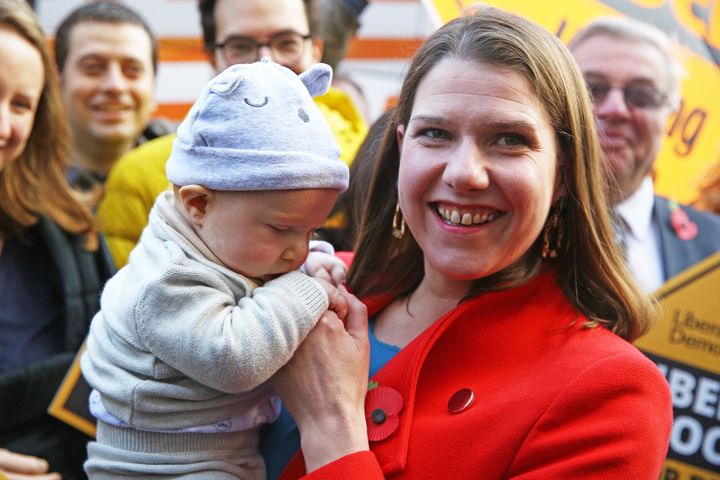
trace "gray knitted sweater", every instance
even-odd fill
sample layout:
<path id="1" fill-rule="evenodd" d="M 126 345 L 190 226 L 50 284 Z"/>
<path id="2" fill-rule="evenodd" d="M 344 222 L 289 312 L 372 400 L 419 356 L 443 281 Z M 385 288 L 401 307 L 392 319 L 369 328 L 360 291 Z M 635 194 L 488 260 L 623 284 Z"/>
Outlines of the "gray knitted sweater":
<path id="1" fill-rule="evenodd" d="M 91 386 L 100 393 L 105 408 L 118 419 L 137 429 L 173 429 L 208 424 L 238 415 L 271 393 L 266 381 L 288 360 L 328 306 L 327 294 L 319 284 L 300 272 L 290 272 L 259 287 L 246 278 L 224 267 L 204 245 L 173 205 L 173 193 L 168 191 L 158 197 L 140 241 L 130 256 L 129 263 L 107 283 L 101 298 L 101 310 L 93 319 L 85 353 L 81 360 L 82 371 Z"/>

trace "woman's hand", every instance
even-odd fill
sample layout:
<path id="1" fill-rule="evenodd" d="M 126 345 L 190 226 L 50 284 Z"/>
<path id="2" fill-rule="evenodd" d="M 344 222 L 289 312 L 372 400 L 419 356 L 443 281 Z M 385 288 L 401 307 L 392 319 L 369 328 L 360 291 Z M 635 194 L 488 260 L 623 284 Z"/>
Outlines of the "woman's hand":
<path id="1" fill-rule="evenodd" d="M 0 449 L 0 480 L 21 480 L 25 479 L 40 480 L 60 480 L 61 476 L 56 473 L 48 473 L 48 465 L 47 461 L 36 457 L 18 454 L 9 451 L 5 449 Z"/>
<path id="2" fill-rule="evenodd" d="M 365 306 L 341 286 L 339 291 L 347 299 L 348 313 L 344 324 L 333 311 L 326 311 L 292 358 L 273 378 L 273 383 L 285 406 L 297 423 L 301 437 L 301 445 L 308 473 L 345 455 L 369 449 L 364 409 L 364 403 L 368 383 L 369 343 L 367 331 L 367 312 Z"/>

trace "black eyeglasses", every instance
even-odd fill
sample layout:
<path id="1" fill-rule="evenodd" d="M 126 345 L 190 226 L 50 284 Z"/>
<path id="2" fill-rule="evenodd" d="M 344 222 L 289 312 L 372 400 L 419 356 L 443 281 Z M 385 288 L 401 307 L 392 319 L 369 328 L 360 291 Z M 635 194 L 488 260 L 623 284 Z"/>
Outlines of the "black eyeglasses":
<path id="1" fill-rule="evenodd" d="M 646 84 L 631 84 L 621 87 L 598 81 L 587 81 L 587 86 L 592 98 L 593 104 L 598 105 L 604 102 L 611 90 L 616 88 L 622 91 L 625 104 L 628 108 L 649 109 L 656 109 L 668 103 L 668 95 L 660 91 L 652 85 Z"/>
<path id="2" fill-rule="evenodd" d="M 214 44 L 214 47 L 221 50 L 227 61 L 232 64 L 246 63 L 250 63 L 258 60 L 258 52 L 260 47 L 268 47 L 272 53 L 273 60 L 279 63 L 293 63 L 301 57 L 304 51 L 306 40 L 312 38 L 310 34 L 305 35 L 292 31 L 278 33 L 272 36 L 267 42 L 261 43 L 250 37 L 242 36 L 232 36 L 227 38 L 224 42 Z"/>

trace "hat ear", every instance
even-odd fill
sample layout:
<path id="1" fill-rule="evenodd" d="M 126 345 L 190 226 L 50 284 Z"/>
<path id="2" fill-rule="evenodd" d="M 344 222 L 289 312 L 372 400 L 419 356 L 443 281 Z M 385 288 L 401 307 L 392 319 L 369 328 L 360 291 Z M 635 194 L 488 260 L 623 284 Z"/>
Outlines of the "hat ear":
<path id="1" fill-rule="evenodd" d="M 299 75 L 299 77 L 308 90 L 311 96 L 314 97 L 325 94 L 329 90 L 332 78 L 332 69 L 328 64 L 319 63 L 314 65 L 304 72 Z"/>
<path id="2" fill-rule="evenodd" d="M 234 68 L 232 67 L 222 73 L 215 78 L 209 88 L 210 92 L 223 96 L 232 93 L 243 80 L 245 76 L 241 68 Z"/>

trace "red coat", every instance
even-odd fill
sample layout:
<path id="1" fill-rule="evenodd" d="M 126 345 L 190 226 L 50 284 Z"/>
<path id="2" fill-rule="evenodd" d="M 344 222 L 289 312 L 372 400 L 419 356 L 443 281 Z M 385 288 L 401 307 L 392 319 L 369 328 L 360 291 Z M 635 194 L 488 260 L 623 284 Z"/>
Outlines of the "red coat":
<path id="1" fill-rule="evenodd" d="M 585 318 L 568 302 L 549 273 L 541 275 L 522 287 L 487 295 L 465 302 L 444 316 L 395 356 L 373 379 L 381 385 L 395 388 L 404 397 L 399 426 L 387 439 L 370 443 L 371 451 L 346 456 L 304 477 L 313 480 L 404 478 L 409 479 L 603 479 L 657 479 L 667 449 L 672 422 L 672 404 L 668 384 L 656 366 L 633 346 L 604 328 L 584 329 Z M 449 397 L 464 387 L 474 391 L 475 402 L 457 414 L 448 410 Z M 283 479 L 303 476 L 302 459 L 297 455 L 284 472 Z M 368 304 L 371 313 L 382 305 Z"/>

